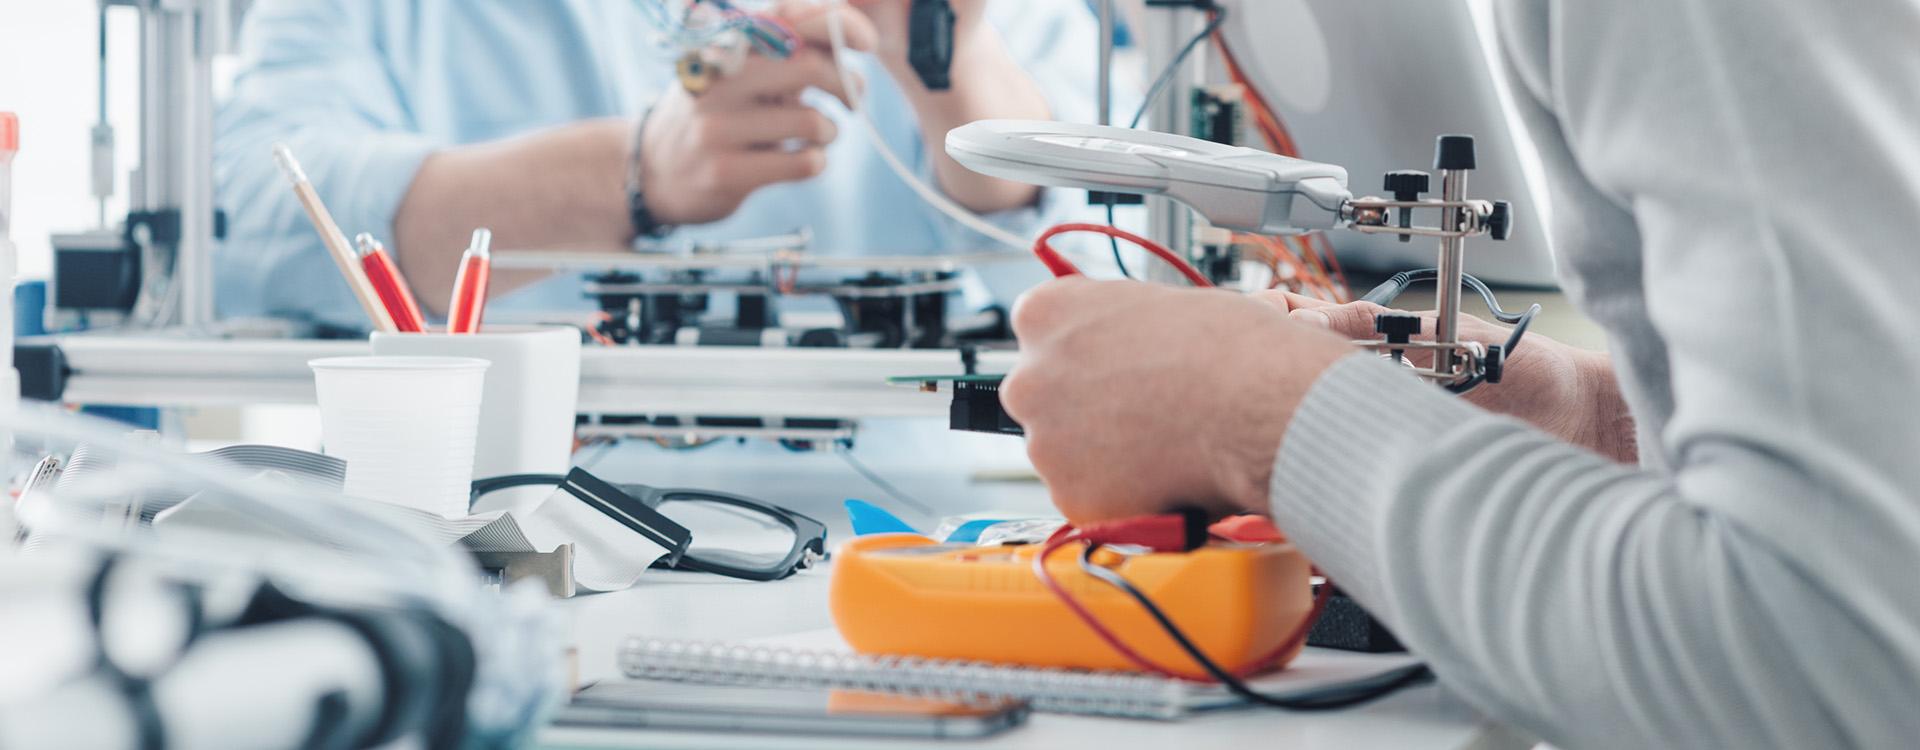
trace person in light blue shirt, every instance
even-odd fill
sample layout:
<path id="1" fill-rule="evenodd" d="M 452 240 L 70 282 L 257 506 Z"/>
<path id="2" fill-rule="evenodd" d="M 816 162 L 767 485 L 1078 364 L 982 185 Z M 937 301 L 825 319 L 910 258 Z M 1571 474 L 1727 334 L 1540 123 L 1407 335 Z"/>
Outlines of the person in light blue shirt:
<path id="1" fill-rule="evenodd" d="M 216 186 L 230 226 L 219 255 L 217 300 L 223 316 L 290 316 L 353 329 L 367 324 L 269 156 L 272 143 L 290 144 L 345 232 L 369 232 L 387 241 L 430 314 L 442 314 L 458 257 L 472 228 L 490 227 L 498 249 L 618 249 L 637 238 L 626 182 L 636 160 L 645 210 L 673 242 L 725 241 L 811 229 L 815 252 L 840 255 L 937 253 L 984 249 L 991 243 L 926 205 L 883 164 L 868 133 L 843 105 L 855 100 L 875 118 L 879 135 L 927 181 L 962 205 L 1015 230 L 1031 230 L 1050 210 L 1046 192 L 968 172 L 938 147 L 950 128 L 985 117 L 1093 121 L 1097 30 L 1083 0 L 953 0 L 957 16 L 951 90 L 928 91 L 905 61 L 907 0 L 852 0 L 851 5 L 785 1 L 772 9 L 805 43 L 786 61 L 756 55 L 696 96 L 679 85 L 653 0 L 260 0 L 244 20 L 242 69 L 217 115 Z M 500 308 L 581 308 L 579 278 L 499 273 L 494 281 Z M 826 13 L 840 7 L 859 91 L 844 91 L 827 42 Z M 1037 271 L 1017 263 L 1010 271 L 1034 279 Z"/>

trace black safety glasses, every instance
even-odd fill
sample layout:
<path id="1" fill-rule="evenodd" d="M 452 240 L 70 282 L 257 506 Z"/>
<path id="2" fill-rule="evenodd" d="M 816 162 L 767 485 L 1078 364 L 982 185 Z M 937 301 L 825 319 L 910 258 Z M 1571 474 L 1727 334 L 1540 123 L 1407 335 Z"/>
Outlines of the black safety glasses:
<path id="1" fill-rule="evenodd" d="M 629 499 L 655 511 L 693 534 L 683 554 L 662 559 L 655 567 L 705 572 L 744 580 L 767 581 L 783 579 L 826 558 L 826 525 L 808 516 L 767 502 L 729 493 L 685 488 L 659 488 L 638 484 L 610 484 L 626 497 L 615 499 L 614 506 Z M 558 486 L 566 479 L 558 475 L 528 474 L 476 480 L 471 488 L 473 502 L 488 493 L 524 486 Z"/>

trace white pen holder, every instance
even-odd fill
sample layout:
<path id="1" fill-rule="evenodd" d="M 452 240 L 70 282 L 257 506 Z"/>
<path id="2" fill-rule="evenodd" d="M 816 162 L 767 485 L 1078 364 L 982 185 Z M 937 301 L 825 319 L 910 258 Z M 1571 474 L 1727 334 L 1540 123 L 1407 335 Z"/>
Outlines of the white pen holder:
<path id="1" fill-rule="evenodd" d="M 570 327 L 506 326 L 490 325 L 478 334 L 410 333 L 373 333 L 371 341 L 375 355 L 471 357 L 491 362 L 485 380 L 472 478 L 532 473 L 565 475 L 571 468 L 578 395 L 581 348 L 580 331 Z M 487 506 L 474 511 L 505 510 L 537 502 L 551 492 L 551 487 L 532 487 L 502 492 L 487 498 Z"/>

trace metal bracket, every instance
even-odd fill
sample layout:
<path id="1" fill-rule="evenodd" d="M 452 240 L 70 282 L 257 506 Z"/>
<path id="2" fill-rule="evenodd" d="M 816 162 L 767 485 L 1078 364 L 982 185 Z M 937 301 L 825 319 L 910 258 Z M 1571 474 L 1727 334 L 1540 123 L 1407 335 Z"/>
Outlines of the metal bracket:
<path id="1" fill-rule="evenodd" d="M 483 572 L 496 579 L 503 587 L 527 579 L 536 579 L 544 582 L 550 594 L 556 598 L 571 598 L 576 592 L 573 574 L 574 549 L 571 543 L 558 545 L 553 552 L 491 552 L 475 551 L 471 553 Z"/>

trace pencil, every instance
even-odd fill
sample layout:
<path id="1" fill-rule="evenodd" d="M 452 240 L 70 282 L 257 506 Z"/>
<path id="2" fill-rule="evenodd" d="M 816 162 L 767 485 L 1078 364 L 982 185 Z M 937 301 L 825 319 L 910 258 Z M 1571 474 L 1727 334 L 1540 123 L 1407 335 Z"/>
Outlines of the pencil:
<path id="1" fill-rule="evenodd" d="M 383 332 L 398 332 L 399 328 L 380 301 L 372 285 L 362 269 L 358 256 L 328 211 L 289 148 L 284 143 L 273 146 L 273 155 L 282 173 L 292 185 L 296 195 L 352 292 L 371 321 L 375 330 Z"/>

